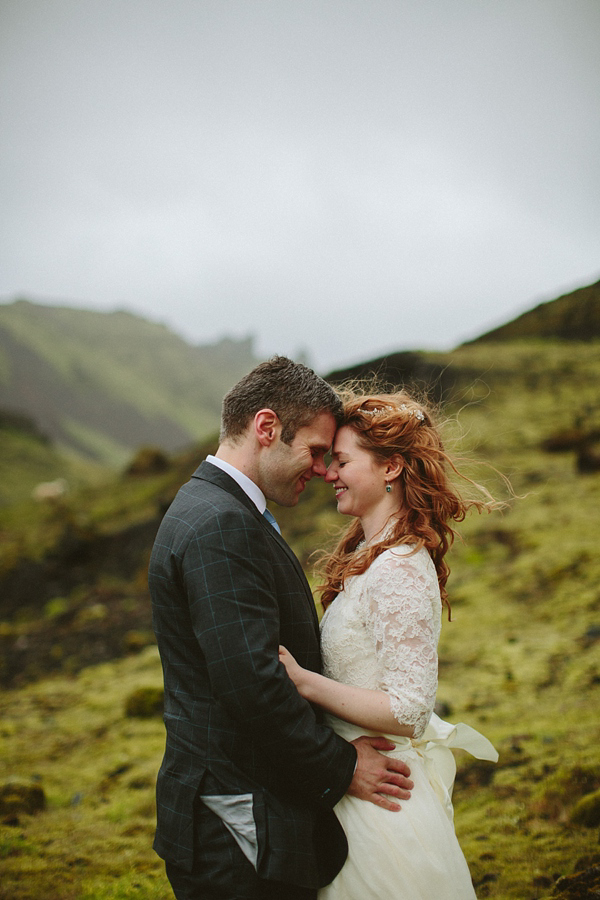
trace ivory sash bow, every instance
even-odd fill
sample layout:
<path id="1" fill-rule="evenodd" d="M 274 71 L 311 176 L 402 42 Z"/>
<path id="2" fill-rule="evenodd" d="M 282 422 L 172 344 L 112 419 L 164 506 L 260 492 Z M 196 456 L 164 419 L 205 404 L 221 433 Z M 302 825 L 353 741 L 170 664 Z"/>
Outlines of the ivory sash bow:
<path id="1" fill-rule="evenodd" d="M 428 779 L 440 801 L 449 819 L 453 822 L 452 790 L 456 773 L 456 763 L 452 749 L 463 749 L 476 758 L 497 762 L 498 753 L 490 741 L 483 735 L 465 723 L 452 724 L 443 720 L 433 712 L 430 721 L 422 736 L 416 740 L 390 734 L 383 735 L 396 744 L 395 749 L 387 754 L 392 756 L 416 753 L 423 761 Z M 353 740 L 363 734 L 377 735 L 372 731 L 363 729 L 328 715 L 328 720 L 336 732 L 348 740 Z"/>
<path id="2" fill-rule="evenodd" d="M 486 737 L 465 723 L 452 724 L 443 720 L 434 713 L 421 739 L 411 740 L 412 746 L 423 759 L 428 777 L 450 820 L 453 820 L 452 792 L 456 771 L 456 762 L 451 749 L 463 749 L 476 758 L 497 762 L 498 752 Z"/>

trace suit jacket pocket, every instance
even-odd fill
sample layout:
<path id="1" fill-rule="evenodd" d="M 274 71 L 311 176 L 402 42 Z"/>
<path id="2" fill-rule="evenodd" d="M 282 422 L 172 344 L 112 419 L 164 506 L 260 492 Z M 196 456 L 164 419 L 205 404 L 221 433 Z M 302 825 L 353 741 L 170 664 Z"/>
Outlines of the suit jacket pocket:
<path id="1" fill-rule="evenodd" d="M 253 794 L 253 809 L 258 838 L 257 874 L 262 878 L 300 885 L 309 888 L 316 888 L 320 884 L 314 843 L 315 823 L 315 814 L 308 809 L 283 804 L 270 793 L 258 791 Z"/>
<path id="2" fill-rule="evenodd" d="M 157 828 L 154 843 L 154 849 L 160 857 L 172 863 L 187 872 L 192 870 L 194 854 L 194 805 L 201 788 L 205 770 L 200 770 L 192 775 L 178 778 L 161 771 L 158 776 L 156 793 L 157 801 Z"/>
<path id="3" fill-rule="evenodd" d="M 257 863 L 259 843 L 254 807 L 254 799 L 251 793 L 244 794 L 217 794 L 201 795 L 200 800 L 206 807 L 219 817 L 234 839 L 250 863 L 257 869 Z M 264 847 L 264 838 L 261 843 Z"/>

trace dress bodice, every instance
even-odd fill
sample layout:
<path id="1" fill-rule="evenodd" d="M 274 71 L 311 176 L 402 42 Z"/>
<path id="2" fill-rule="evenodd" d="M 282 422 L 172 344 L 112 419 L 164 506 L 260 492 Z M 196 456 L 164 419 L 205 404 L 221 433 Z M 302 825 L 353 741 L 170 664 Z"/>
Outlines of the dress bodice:
<path id="1" fill-rule="evenodd" d="M 441 601 L 436 570 L 427 550 L 421 547 L 415 554 L 413 545 L 401 545 L 385 551 L 376 558 L 366 572 L 347 579 L 344 589 L 326 611 L 321 624 L 321 641 L 325 675 L 340 682 L 360 687 L 384 691 L 389 695 L 392 714 L 400 723 L 414 726 L 414 737 L 419 737 L 426 728 L 433 710 L 437 686 L 437 648 L 441 624 Z"/>

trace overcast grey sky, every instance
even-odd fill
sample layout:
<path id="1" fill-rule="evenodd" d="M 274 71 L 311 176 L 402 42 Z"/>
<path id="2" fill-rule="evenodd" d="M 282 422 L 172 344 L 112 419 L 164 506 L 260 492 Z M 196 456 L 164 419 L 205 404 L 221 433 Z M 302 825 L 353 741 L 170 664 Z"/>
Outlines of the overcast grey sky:
<path id="1" fill-rule="evenodd" d="M 600 278 L 600 0 L 0 0 L 0 218 L 0 295 L 105 310 L 125 308 L 168 325 L 194 343 L 255 334 L 258 354 L 307 352 L 319 371 L 401 348 L 448 349 L 542 301 Z"/>

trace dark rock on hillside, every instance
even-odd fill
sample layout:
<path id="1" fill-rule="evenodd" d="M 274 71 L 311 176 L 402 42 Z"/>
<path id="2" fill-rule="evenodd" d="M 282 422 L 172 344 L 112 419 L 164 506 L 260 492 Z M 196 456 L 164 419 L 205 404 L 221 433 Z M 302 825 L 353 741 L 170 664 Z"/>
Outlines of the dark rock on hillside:
<path id="1" fill-rule="evenodd" d="M 595 643 L 600 641 L 600 624 L 592 624 L 587 628 L 585 632 L 579 640 L 580 645 L 585 648 L 591 646 Z"/>
<path id="2" fill-rule="evenodd" d="M 52 672 L 74 673 L 87 666 L 120 658 L 136 652 L 154 642 L 152 627 L 150 602 L 147 591 L 118 588 L 94 588 L 85 591 L 77 602 L 58 597 L 51 601 L 37 620 L 12 626 L 3 623 L 0 633 L 0 684 L 4 687 L 14 687 L 43 678 Z"/>
<path id="3" fill-rule="evenodd" d="M 576 455 L 576 471 L 581 474 L 592 474 L 600 471 L 600 429 L 585 430 L 579 426 L 555 432 L 543 441 L 541 446 L 544 451 L 551 453 L 560 453 L 575 451 Z"/>
<path id="4" fill-rule="evenodd" d="M 50 439 L 39 427 L 37 423 L 29 416 L 12 410 L 4 409 L 0 409 L 0 430 L 15 430 L 29 435 L 44 444 L 50 444 Z"/>
<path id="5" fill-rule="evenodd" d="M 132 477 L 159 474 L 168 471 L 170 463 L 169 458 L 160 448 L 152 447 L 142 447 L 136 454 L 126 469 L 125 474 Z"/>
<path id="6" fill-rule="evenodd" d="M 105 579 L 130 579 L 136 571 L 146 566 L 149 554 L 160 520 L 158 513 L 156 519 L 133 525 L 108 535 L 97 534 L 92 530 L 79 529 L 71 525 L 65 527 L 61 539 L 49 555 L 39 560 L 23 558 L 0 578 L 0 614 L 5 621 L 10 620 L 17 614 L 35 616 L 42 611 L 46 603 L 56 597 L 67 596 L 77 587 L 101 583 Z"/>
<path id="7" fill-rule="evenodd" d="M 156 716 L 162 716 L 164 708 L 164 689 L 155 687 L 141 687 L 130 694 L 127 699 L 125 705 L 125 716 L 135 718 L 150 718 Z"/>
<path id="8" fill-rule="evenodd" d="M 568 452 L 574 450 L 578 451 L 587 446 L 600 440 L 600 431 L 595 429 L 589 431 L 579 427 L 567 428 L 555 432 L 543 440 L 541 446 L 544 451 L 551 453 L 559 453 Z"/>
<path id="9" fill-rule="evenodd" d="M 597 799 L 600 792 L 600 766 L 596 765 L 578 765 L 566 767 L 559 766 L 555 772 L 545 779 L 543 792 L 534 805 L 536 815 L 548 821 L 563 821 L 570 819 L 579 802 L 586 801 L 583 805 L 584 810 L 588 802 L 585 798 L 596 797 L 596 801 L 592 808 L 597 810 Z M 598 814 L 593 812 L 589 815 Z"/>
<path id="10" fill-rule="evenodd" d="M 15 818 L 20 814 L 32 815 L 44 809 L 46 805 L 46 798 L 42 786 L 36 782 L 23 779 L 12 778 L 0 783 L 0 818 L 6 824 L 16 824 Z"/>
<path id="11" fill-rule="evenodd" d="M 496 770 L 494 764 L 485 760 L 471 759 L 467 761 L 463 761 L 460 768 L 457 772 L 455 782 L 456 786 L 465 789 L 488 785 L 493 781 Z"/>
<path id="12" fill-rule="evenodd" d="M 159 480 L 149 482 L 151 497 L 143 493 L 144 519 L 126 524 L 122 523 L 123 510 L 118 515 L 118 523 L 110 532 L 98 530 L 90 506 L 86 524 L 81 523 L 79 513 L 90 501 L 73 496 L 55 506 L 45 519 L 52 529 L 52 541 L 43 555 L 32 557 L 26 551 L 14 557 L 7 553 L 0 566 L 0 685 L 8 687 L 35 680 L 53 672 L 75 672 L 88 665 L 119 658 L 138 651 L 154 641 L 147 578 L 148 562 L 156 533 L 166 510 L 181 485 L 186 482 L 201 460 L 216 450 L 216 438 L 212 437 L 170 460 L 151 448 L 135 455 L 125 479 L 138 485 L 146 477 L 160 470 Z M 125 483 L 122 477 L 111 486 L 106 485 L 99 489 L 98 496 L 102 504 L 112 495 L 119 495 Z M 165 461 L 169 470 L 163 478 Z"/>
<path id="13" fill-rule="evenodd" d="M 559 878 L 555 885 L 552 897 L 556 900 L 591 900 L 600 896 L 600 865 L 595 865 L 588 869 L 578 873 Z"/>
<path id="14" fill-rule="evenodd" d="M 570 819 L 572 823 L 589 828 L 594 828 L 600 826 L 600 790 L 596 791 L 586 795 L 576 803 L 571 812 Z"/>
<path id="15" fill-rule="evenodd" d="M 76 671 L 85 666 L 120 657 L 153 641 L 150 603 L 145 581 L 148 558 L 160 519 L 158 514 L 156 519 L 131 526 L 111 535 L 99 535 L 69 527 L 65 528 L 62 539 L 51 554 L 40 560 L 22 559 L 0 578 L 0 616 L 5 624 L 0 631 L 0 684 L 7 687 L 37 679 L 52 671 Z"/>
<path id="16" fill-rule="evenodd" d="M 454 384 L 456 374 L 451 367 L 428 361 L 424 354 L 414 351 L 403 351 L 384 356 L 346 368 L 333 371 L 325 377 L 332 384 L 339 385 L 354 381 L 365 382 L 369 390 L 374 381 L 382 391 L 401 387 L 411 387 L 419 393 L 424 393 L 435 402 L 440 402 Z"/>
<path id="17" fill-rule="evenodd" d="M 554 300 L 542 303 L 511 321 L 482 335 L 466 343 L 470 344 L 490 341 L 509 341 L 527 338 L 552 338 L 571 341 L 592 341 L 600 338 L 600 281 L 561 296 Z"/>
<path id="18" fill-rule="evenodd" d="M 580 449 L 577 454 L 576 463 L 577 471 L 581 474 L 593 474 L 600 471 L 600 441 L 593 444 L 587 444 Z"/>

